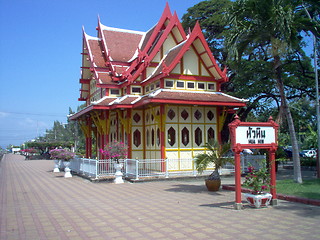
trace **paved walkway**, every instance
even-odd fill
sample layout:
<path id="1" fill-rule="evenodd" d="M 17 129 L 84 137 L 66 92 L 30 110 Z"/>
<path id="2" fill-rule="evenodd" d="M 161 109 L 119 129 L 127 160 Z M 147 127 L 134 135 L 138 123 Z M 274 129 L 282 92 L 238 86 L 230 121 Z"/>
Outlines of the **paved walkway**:
<path id="1" fill-rule="evenodd" d="M 224 190 L 214 193 L 207 191 L 202 180 L 145 182 L 145 183 L 131 183 L 117 184 L 103 182 L 93 183 L 77 176 L 67 179 L 63 178 L 63 173 L 52 173 L 53 161 L 43 160 L 24 161 L 22 156 L 14 155 L 6 155 L 0 163 L 0 240 L 26 239 L 31 240 L 43 239 L 96 239 L 202 239 L 316 239 L 320 239 L 320 207 L 284 201 L 279 200 L 279 206 L 260 209 L 252 209 L 244 202 L 244 210 L 233 210 L 234 192 Z"/>

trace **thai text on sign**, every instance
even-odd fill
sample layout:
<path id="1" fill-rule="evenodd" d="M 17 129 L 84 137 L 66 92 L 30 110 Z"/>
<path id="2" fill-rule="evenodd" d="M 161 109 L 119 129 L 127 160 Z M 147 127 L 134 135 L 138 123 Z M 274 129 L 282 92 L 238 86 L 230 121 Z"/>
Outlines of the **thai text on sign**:
<path id="1" fill-rule="evenodd" d="M 273 127 L 251 126 L 240 126 L 236 128 L 236 143 L 245 144 L 268 144 L 275 143 L 275 132 Z"/>

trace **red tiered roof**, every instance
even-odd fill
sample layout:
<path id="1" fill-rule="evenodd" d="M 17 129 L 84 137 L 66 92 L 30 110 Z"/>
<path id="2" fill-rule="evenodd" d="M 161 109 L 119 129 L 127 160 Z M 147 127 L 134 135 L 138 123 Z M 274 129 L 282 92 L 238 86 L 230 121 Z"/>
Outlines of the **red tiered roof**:
<path id="1" fill-rule="evenodd" d="M 90 79 L 95 78 L 97 88 L 120 88 L 130 87 L 131 84 L 145 86 L 151 82 L 170 76 L 176 76 L 175 79 L 190 79 L 202 81 L 211 81 L 217 83 L 217 90 L 219 90 L 221 83 L 227 81 L 226 69 L 222 71 L 216 62 L 201 30 L 199 23 L 196 23 L 194 28 L 188 36 L 185 33 L 176 13 L 172 15 L 168 3 L 166 6 L 160 19 L 156 25 L 146 32 L 142 32 L 108 27 L 104 25 L 98 19 L 98 37 L 92 37 L 83 32 L 83 56 L 80 97 L 79 100 L 87 100 L 90 105 L 85 109 L 106 109 L 115 108 L 120 105 L 123 107 L 137 107 L 149 103 L 161 103 L 165 102 L 172 103 L 210 105 L 237 106 L 245 106 L 245 100 L 232 97 L 221 93 L 186 91 L 179 91 L 167 89 L 159 89 L 149 94 L 142 96 L 129 96 L 114 98 L 106 97 L 108 98 L 95 102 L 89 103 Z M 185 53 L 191 49 L 196 53 L 203 66 L 210 76 L 200 76 L 171 74 L 171 71 L 179 64 Z M 173 37 L 176 45 L 163 54 L 159 62 L 152 61 L 159 53 L 169 35 Z M 153 73 L 147 77 L 146 73 L 146 69 L 151 65 L 154 69 Z M 116 102 L 111 102 L 112 98 Z"/>

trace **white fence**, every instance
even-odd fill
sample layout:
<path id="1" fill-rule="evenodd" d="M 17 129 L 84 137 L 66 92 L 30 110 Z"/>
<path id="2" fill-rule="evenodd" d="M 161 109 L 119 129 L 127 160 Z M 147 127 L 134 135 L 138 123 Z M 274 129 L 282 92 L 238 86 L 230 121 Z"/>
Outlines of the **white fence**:
<path id="1" fill-rule="evenodd" d="M 70 169 L 80 175 L 82 175 L 90 178 L 99 179 L 114 176 L 115 170 L 114 165 L 114 161 L 113 161 L 109 159 L 100 159 L 98 160 L 94 159 L 80 158 L 76 158 L 71 160 Z M 120 162 L 123 163 L 123 160 Z"/>
<path id="2" fill-rule="evenodd" d="M 126 159 L 121 162 L 123 165 L 123 172 L 125 177 L 129 179 L 134 179 L 136 180 L 150 178 L 167 178 L 177 176 L 195 176 L 199 175 L 196 169 L 194 159 Z M 113 177 L 115 172 L 114 161 L 107 159 L 100 159 L 100 160 L 81 158 L 71 159 L 71 163 L 70 167 L 72 171 L 84 176 L 95 179 L 100 179 Z M 255 167 L 259 168 L 261 160 L 265 159 L 265 155 L 241 155 L 241 160 L 242 172 L 246 171 L 249 163 Z M 234 172 L 234 165 L 230 164 L 226 164 L 220 171 L 220 175 L 229 174 Z M 209 174 L 213 171 L 214 167 L 212 164 L 204 171 L 203 175 Z"/>

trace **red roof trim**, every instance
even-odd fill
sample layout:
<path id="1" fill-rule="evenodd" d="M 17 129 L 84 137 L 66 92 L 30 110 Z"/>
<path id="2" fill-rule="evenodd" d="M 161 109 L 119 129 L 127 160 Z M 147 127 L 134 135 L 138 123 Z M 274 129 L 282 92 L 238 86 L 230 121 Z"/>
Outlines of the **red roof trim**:
<path id="1" fill-rule="evenodd" d="M 206 41 L 200 26 L 199 22 L 197 21 L 193 30 L 190 38 L 193 38 L 193 41 L 198 37 L 202 43 L 208 54 L 212 62 L 216 69 L 216 70 L 222 78 L 222 79 L 224 82 L 228 80 L 228 79 L 225 72 L 222 72 L 215 59 L 208 45 L 207 41 Z"/>
<path id="2" fill-rule="evenodd" d="M 135 108 L 138 107 L 148 104 L 153 103 L 163 103 L 176 104 L 191 105 L 195 105 L 214 106 L 225 106 L 238 107 L 242 107 L 246 106 L 246 103 L 241 103 L 219 102 L 215 102 L 199 101 L 181 100 L 163 99 L 157 99 L 147 98 L 149 99 L 145 99 L 138 102 L 134 105 Z"/>
<path id="3" fill-rule="evenodd" d="M 186 52 L 197 38 L 199 38 L 199 39 L 203 45 L 212 63 L 211 67 L 209 68 L 214 67 L 218 73 L 221 77 L 221 79 L 215 79 L 215 81 L 227 81 L 226 71 L 222 72 L 220 68 L 217 64 L 207 43 L 205 39 L 201 29 L 199 23 L 197 22 L 189 37 L 187 39 L 185 43 L 184 43 L 176 54 L 175 57 L 171 63 L 166 68 L 166 72 L 162 71 L 158 76 L 151 76 L 150 79 L 155 80 L 156 80 L 162 77 L 166 77 L 168 72 L 171 72 L 178 63 L 179 63 Z M 169 52 L 167 56 L 169 56 L 170 52 Z"/>
<path id="4" fill-rule="evenodd" d="M 93 108 L 93 106 L 91 105 L 89 106 L 84 109 L 83 109 L 80 111 L 74 114 L 70 117 L 68 118 L 71 120 L 75 120 L 86 113 L 91 111 Z"/>
<path id="5" fill-rule="evenodd" d="M 176 12 L 172 16 L 168 3 L 166 3 L 166 7 L 162 15 L 151 36 L 146 46 L 143 50 L 139 52 L 139 57 L 137 58 L 141 61 L 134 61 L 130 68 L 126 72 L 126 77 L 128 77 L 129 82 L 131 82 L 140 76 L 141 72 L 146 69 L 151 59 L 153 59 L 174 27 L 177 26 L 183 39 L 186 39 L 186 35 L 176 13 Z M 153 48 L 151 53 L 148 55 L 147 53 L 154 42 L 156 38 L 164 24 L 166 20 L 170 20 L 170 23 L 166 27 L 160 38 L 156 44 Z M 131 77 L 130 74 L 136 67 L 138 67 L 135 72 Z M 142 59 L 145 60 L 144 64 L 140 64 Z"/>
<path id="6" fill-rule="evenodd" d="M 79 82 L 85 84 L 89 84 L 90 83 L 90 79 L 80 79 Z"/>

